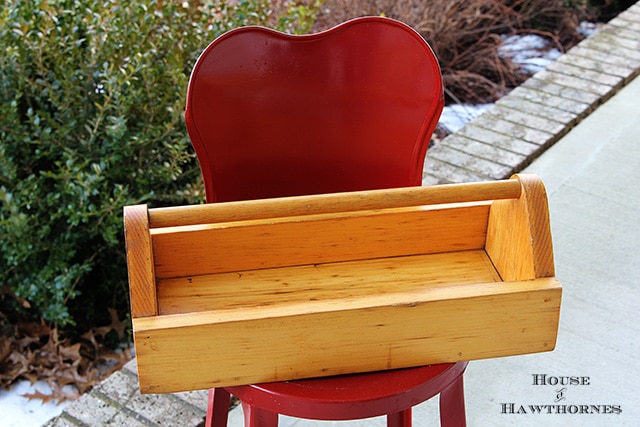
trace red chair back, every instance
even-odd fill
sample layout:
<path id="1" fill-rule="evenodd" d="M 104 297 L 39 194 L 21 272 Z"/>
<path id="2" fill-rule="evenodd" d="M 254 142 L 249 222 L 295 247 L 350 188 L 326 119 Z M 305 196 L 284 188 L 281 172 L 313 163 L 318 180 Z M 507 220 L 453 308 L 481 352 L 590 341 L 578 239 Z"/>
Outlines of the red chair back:
<path id="1" fill-rule="evenodd" d="M 294 36 L 259 27 L 242 27 L 220 36 L 205 49 L 194 67 L 189 84 L 186 109 L 187 128 L 201 166 L 208 202 L 229 201 L 421 185 L 425 152 L 444 105 L 442 80 L 437 60 L 430 48 L 418 33 L 399 21 L 378 17 L 367 17 L 352 20 L 326 31 L 310 35 Z"/>

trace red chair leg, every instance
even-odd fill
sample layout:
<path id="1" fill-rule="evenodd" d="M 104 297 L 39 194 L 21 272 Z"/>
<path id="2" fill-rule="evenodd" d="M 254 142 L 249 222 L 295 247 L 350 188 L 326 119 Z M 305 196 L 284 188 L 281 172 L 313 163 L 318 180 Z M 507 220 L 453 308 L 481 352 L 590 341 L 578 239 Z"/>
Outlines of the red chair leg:
<path id="1" fill-rule="evenodd" d="M 261 409 L 244 402 L 242 402 L 244 415 L 245 427 L 278 427 L 278 414 L 276 413 Z"/>
<path id="2" fill-rule="evenodd" d="M 207 412 L 205 424 L 205 427 L 226 427 L 227 425 L 230 401 L 230 394 L 224 388 L 214 388 L 209 390 L 209 394 Z"/>
<path id="3" fill-rule="evenodd" d="M 463 375 L 460 375 L 449 387 L 440 393 L 440 418 L 442 427 L 466 427 L 466 420 L 464 394 Z"/>
<path id="4" fill-rule="evenodd" d="M 412 427 L 412 414 L 411 407 L 403 411 L 387 415 L 387 427 Z"/>

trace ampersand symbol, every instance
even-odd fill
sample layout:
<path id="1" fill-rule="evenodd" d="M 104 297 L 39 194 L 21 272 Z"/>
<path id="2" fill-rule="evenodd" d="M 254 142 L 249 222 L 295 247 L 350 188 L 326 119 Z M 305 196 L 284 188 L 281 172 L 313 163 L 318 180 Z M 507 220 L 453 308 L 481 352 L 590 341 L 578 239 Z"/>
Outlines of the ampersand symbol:
<path id="1" fill-rule="evenodd" d="M 564 394 L 567 390 L 567 388 L 562 388 L 558 390 L 556 390 L 556 397 L 555 401 L 556 403 L 560 401 L 565 400 L 566 398 L 564 395 Z"/>

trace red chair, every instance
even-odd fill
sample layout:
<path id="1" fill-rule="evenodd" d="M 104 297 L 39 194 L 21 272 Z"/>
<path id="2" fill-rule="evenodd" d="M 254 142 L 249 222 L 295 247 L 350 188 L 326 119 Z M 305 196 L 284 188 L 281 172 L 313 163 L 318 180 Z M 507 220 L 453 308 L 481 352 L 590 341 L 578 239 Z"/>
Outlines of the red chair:
<path id="1" fill-rule="evenodd" d="M 436 57 L 419 34 L 400 22 L 380 17 L 369 17 L 352 20 L 324 32 L 302 36 L 292 36 L 257 27 L 243 27 L 220 36 L 205 49 L 194 67 L 189 84 L 186 109 L 187 128 L 199 160 L 204 180 L 207 202 L 231 201 L 421 185 L 425 153 L 444 104 L 442 80 Z M 322 420 L 352 419 L 388 415 L 388 426 L 411 426 L 411 406 L 440 394 L 441 424 L 449 426 L 465 426 L 463 379 L 466 362 L 361 374 L 214 389 L 210 391 L 207 426 L 226 426 L 230 392 L 243 402 L 246 426 L 277 426 L 278 414 Z"/>

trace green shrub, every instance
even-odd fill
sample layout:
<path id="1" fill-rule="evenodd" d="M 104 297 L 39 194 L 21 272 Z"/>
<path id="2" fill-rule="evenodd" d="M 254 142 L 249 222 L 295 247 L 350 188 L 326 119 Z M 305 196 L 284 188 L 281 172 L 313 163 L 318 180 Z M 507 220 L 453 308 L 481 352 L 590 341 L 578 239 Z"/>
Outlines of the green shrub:
<path id="1" fill-rule="evenodd" d="M 28 313 L 65 327 L 95 321 L 107 313 L 106 307 L 116 307 L 124 314 L 129 308 L 121 214 L 123 205 L 142 203 L 165 206 L 201 202 L 203 197 L 198 166 L 183 123 L 184 102 L 189 73 L 199 53 L 211 40 L 224 31 L 240 25 L 261 24 L 292 32 L 309 30 L 318 1 L 309 7 L 291 2 L 279 2 L 281 14 L 276 16 L 267 0 L 237 1 L 231 6 L 222 1 L 196 2 L 133 0 L 129 3 L 112 0 L 3 1 L 0 11 L 0 233 L 0 284 L 2 291 L 0 306 L 5 318 Z"/>

